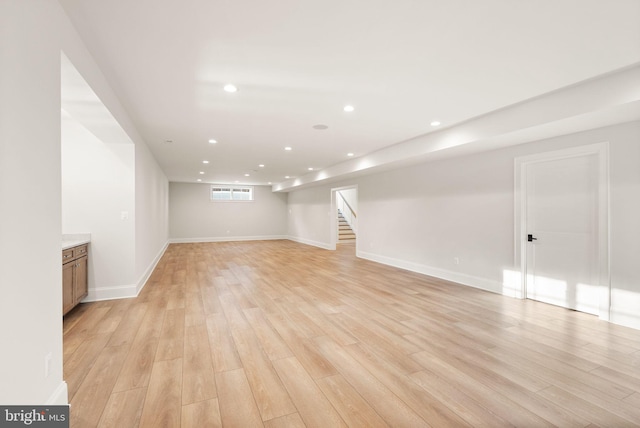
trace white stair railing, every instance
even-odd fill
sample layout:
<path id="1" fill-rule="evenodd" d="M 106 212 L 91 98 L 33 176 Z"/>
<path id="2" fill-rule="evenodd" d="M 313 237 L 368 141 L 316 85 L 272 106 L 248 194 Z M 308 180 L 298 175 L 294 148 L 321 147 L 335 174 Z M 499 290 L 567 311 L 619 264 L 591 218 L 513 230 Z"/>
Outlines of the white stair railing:
<path id="1" fill-rule="evenodd" d="M 348 224 L 357 236 L 357 217 L 355 212 L 345 199 L 343 195 L 338 191 L 336 193 L 336 203 L 338 211 L 342 213 L 343 217 Z"/>

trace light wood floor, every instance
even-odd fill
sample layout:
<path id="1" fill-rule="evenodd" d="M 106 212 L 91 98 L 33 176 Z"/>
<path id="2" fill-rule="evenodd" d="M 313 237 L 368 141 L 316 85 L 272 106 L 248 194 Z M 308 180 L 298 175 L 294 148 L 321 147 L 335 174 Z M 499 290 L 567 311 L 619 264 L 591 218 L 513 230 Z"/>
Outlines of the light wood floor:
<path id="1" fill-rule="evenodd" d="M 640 332 L 600 321 L 596 317 L 526 300 L 517 300 L 450 283 L 355 258 L 353 246 L 341 246 L 335 253 L 287 241 L 171 245 L 138 298 L 81 305 L 64 320 L 64 370 L 70 393 L 72 427 L 324 427 L 345 426 L 440 427 L 475 426 L 564 427 L 623 427 L 640 425 Z"/>

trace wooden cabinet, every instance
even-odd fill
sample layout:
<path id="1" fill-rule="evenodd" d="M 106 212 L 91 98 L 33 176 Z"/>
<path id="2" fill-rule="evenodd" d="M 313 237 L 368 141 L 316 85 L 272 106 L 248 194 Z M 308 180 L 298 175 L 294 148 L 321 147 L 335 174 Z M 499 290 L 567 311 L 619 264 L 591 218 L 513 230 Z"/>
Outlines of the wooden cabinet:
<path id="1" fill-rule="evenodd" d="M 63 315 L 67 313 L 77 305 L 81 300 L 87 296 L 88 292 L 88 244 L 73 247 L 62 251 L 63 275 L 62 287 L 63 289 Z"/>

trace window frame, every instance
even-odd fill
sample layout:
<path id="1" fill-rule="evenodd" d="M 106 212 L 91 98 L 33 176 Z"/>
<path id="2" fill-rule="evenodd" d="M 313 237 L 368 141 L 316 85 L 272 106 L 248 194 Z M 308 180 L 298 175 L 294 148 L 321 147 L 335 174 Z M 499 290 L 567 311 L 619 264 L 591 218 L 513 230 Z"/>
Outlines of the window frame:
<path id="1" fill-rule="evenodd" d="M 219 202 L 255 202 L 255 197 L 254 186 L 245 185 L 225 184 L 212 184 L 209 191 L 210 197 L 210 201 L 218 203 Z M 214 198 L 214 189 L 229 189 L 230 195 L 230 199 L 218 199 Z M 234 194 L 242 194 L 245 193 L 249 193 L 250 199 L 238 199 L 234 198 Z"/>

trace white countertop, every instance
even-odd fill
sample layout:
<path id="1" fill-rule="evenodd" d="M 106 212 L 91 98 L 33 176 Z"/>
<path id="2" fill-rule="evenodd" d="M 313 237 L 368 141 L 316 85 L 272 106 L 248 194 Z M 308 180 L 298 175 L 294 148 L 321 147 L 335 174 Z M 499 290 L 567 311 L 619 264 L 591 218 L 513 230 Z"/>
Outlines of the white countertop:
<path id="1" fill-rule="evenodd" d="M 85 244 L 90 243 L 90 240 L 63 240 L 62 243 L 62 250 L 64 250 Z"/>
<path id="2" fill-rule="evenodd" d="M 91 242 L 91 234 L 62 234 L 62 250 L 64 250 L 75 247 L 80 245 L 87 244 Z"/>

